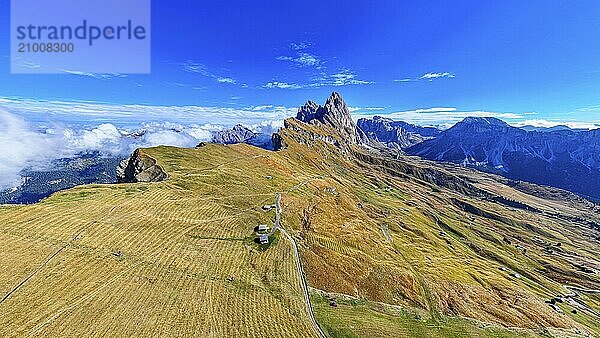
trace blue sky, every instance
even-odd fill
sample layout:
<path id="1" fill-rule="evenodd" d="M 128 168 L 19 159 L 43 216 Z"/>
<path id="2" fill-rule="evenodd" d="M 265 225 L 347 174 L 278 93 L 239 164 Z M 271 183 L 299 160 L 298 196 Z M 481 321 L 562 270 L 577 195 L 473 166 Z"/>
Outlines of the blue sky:
<path id="1" fill-rule="evenodd" d="M 0 108 L 30 113 L 58 106 L 81 110 L 80 100 L 114 104 L 132 113 L 124 116 L 111 115 L 116 109 L 108 109 L 105 118 L 145 120 L 144 110 L 130 105 L 157 105 L 150 118 L 158 120 L 184 119 L 206 123 L 223 118 L 221 111 L 242 122 L 249 113 L 254 120 L 284 117 L 309 98 L 322 103 L 331 91 L 340 91 L 356 115 L 389 114 L 395 118 L 425 124 L 454 122 L 466 115 L 488 115 L 501 117 L 514 123 L 556 121 L 597 123 L 600 118 L 600 1 L 373 1 L 239 1 L 235 2 L 174 0 L 152 2 L 152 73 L 148 75 L 107 75 L 79 73 L 51 75 L 10 75 L 8 24 L 0 32 L 0 71 Z M 0 4 L 1 22 L 9 22 L 8 0 Z M 58 116 L 68 120 L 68 113 Z"/>

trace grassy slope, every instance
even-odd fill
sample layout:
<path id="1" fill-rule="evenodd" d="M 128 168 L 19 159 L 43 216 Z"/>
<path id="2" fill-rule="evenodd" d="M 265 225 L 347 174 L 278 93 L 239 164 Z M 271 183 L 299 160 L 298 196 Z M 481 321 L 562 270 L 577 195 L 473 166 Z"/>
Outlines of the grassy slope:
<path id="1" fill-rule="evenodd" d="M 274 203 L 274 191 L 293 183 L 282 179 L 267 182 L 252 156 L 226 147 L 211 146 L 200 151 L 165 148 L 147 150 L 165 164 L 172 178 L 164 183 L 108 186 L 85 186 L 59 193 L 37 205 L 0 208 L 0 267 L 0 294 L 5 295 L 28 276 L 33 276 L 0 305 L 0 337 L 46 336 L 257 336 L 309 336 L 312 332 L 304 306 L 290 244 L 286 241 L 280 241 L 263 251 L 252 240 L 253 226 L 274 219 L 274 212 L 266 213 L 259 208 L 266 203 Z"/>
<path id="2" fill-rule="evenodd" d="M 490 331 L 447 316 L 458 315 L 501 324 L 531 328 L 545 326 L 600 331 L 592 316 L 584 313 L 570 314 L 571 306 L 562 305 L 568 314 L 558 314 L 542 301 L 565 291 L 560 286 L 562 279 L 587 277 L 586 286 L 598 288 L 598 277 L 578 274 L 566 257 L 546 256 L 531 240 L 534 235 L 561 244 L 564 250 L 591 264 L 597 263 L 597 246 L 583 227 L 543 214 L 536 214 L 470 198 L 407 176 L 392 174 L 386 168 L 343 159 L 334 147 L 320 142 L 308 147 L 294 141 L 303 139 L 292 129 L 284 135 L 290 148 L 274 153 L 243 145 L 225 147 L 212 145 L 197 149 L 156 148 L 144 150 L 164 167 L 171 177 L 165 183 L 81 187 L 54 195 L 36 206 L 0 208 L 0 241 L 6 248 L 0 255 L 0 294 L 5 294 L 34 272 L 32 276 L 0 306 L 0 336 L 48 335 L 219 336 L 305 336 L 313 333 L 304 310 L 289 242 L 281 240 L 264 251 L 251 242 L 253 225 L 271 220 L 274 214 L 261 211 L 260 206 L 273 203 L 275 191 L 287 191 L 283 196 L 283 223 L 298 239 L 309 285 L 324 290 L 423 311 L 423 323 L 379 311 L 368 303 L 332 308 L 316 302 L 317 315 L 326 327 L 369 337 L 388 332 L 413 332 L 420 329 L 424 334 L 486 336 Z M 468 213 L 451 203 L 454 197 L 501 216 L 502 221 Z M 520 280 L 497 268 L 502 264 L 524 275 Z M 549 262 L 563 271 L 551 275 L 540 261 Z M 494 181 L 480 183 L 490 191 L 502 189 Z M 536 208 L 553 207 L 545 199 L 535 199 Z M 567 212 L 584 215 L 579 205 L 569 206 Z M 527 256 L 514 247 L 515 242 L 528 248 Z M 529 197 L 506 188 L 521 200 Z M 352 330 L 352 323 L 362 323 L 360 331 Z M 585 300 L 595 307 L 599 301 L 590 298 Z M 511 237 L 511 246 L 501 239 Z M 414 166 L 428 166 L 416 160 Z M 442 327 L 434 332 L 427 327 Z"/>
<path id="3" fill-rule="evenodd" d="M 479 323 L 460 318 L 442 317 L 436 320 L 427 317 L 417 311 L 413 311 L 402 308 L 393 307 L 385 304 L 359 300 L 338 299 L 336 308 L 331 308 L 327 299 L 319 294 L 313 294 L 311 299 L 317 315 L 317 319 L 328 336 L 333 337 L 408 337 L 412 338 L 447 337 L 461 337 L 486 338 L 503 337 L 507 338 L 514 337 L 539 337 L 537 333 L 527 330 L 508 329 L 494 325 Z"/>
<path id="4" fill-rule="evenodd" d="M 590 330 L 599 334 L 597 318 L 588 313 L 571 314 L 574 307 L 563 304 L 566 314 L 558 314 L 543 301 L 568 292 L 560 284 L 577 282 L 598 290 L 598 276 L 578 272 L 572 263 L 576 260 L 598 268 L 598 246 L 589 227 L 552 216 L 557 203 L 518 193 L 510 188 L 502 186 L 512 194 L 505 194 L 524 203 L 533 201 L 542 212 L 531 212 L 473 198 L 391 170 L 380 165 L 371 165 L 337 158 L 333 147 L 323 143 L 307 152 L 306 147 L 293 141 L 299 139 L 297 128 L 284 131 L 294 162 L 309 164 L 325 177 L 306 186 L 300 191 L 284 200 L 285 222 L 298 230 L 304 248 L 303 259 L 310 285 L 319 289 L 387 303 L 427 309 L 431 318 L 442 320 L 445 314 L 465 316 L 485 321 L 528 328 L 559 327 L 569 332 Z M 563 205 L 561 212 L 598 220 L 583 204 Z M 454 198 L 465 201 L 487 212 L 487 217 L 465 212 L 453 202 Z M 542 245 L 533 242 L 534 236 L 554 245 L 561 242 L 561 249 L 554 248 L 556 254 L 544 254 Z M 429 163 L 405 158 L 408 168 L 430 167 Z M 498 183 L 481 180 L 477 185 L 488 185 L 489 191 L 501 190 Z M 501 265 L 520 274 L 521 278 L 511 277 L 509 271 L 500 271 Z M 468 171 L 456 169 L 459 174 L 479 176 Z M 581 295 L 592 308 L 595 304 L 588 296 Z M 335 316 L 337 309 L 330 309 L 328 316 Z M 524 254 L 515 245 L 529 249 Z M 504 242 L 505 236 L 512 244 Z"/>

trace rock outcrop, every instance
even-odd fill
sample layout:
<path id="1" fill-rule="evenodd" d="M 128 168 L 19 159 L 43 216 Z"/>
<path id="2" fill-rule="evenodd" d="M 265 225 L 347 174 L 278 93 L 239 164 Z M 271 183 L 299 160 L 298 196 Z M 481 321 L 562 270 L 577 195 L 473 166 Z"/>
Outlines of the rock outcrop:
<path id="1" fill-rule="evenodd" d="M 161 166 L 158 165 L 154 159 L 147 155 L 143 154 L 141 150 L 137 149 L 129 158 L 122 161 L 120 163 L 116 170 L 118 183 L 156 182 L 165 180 L 168 176 Z"/>
<path id="2" fill-rule="evenodd" d="M 279 133 L 274 133 L 272 136 L 271 141 L 273 148 L 273 150 L 277 151 L 283 149 L 284 149 L 288 146 L 287 145 L 285 142 L 285 141 Z"/>

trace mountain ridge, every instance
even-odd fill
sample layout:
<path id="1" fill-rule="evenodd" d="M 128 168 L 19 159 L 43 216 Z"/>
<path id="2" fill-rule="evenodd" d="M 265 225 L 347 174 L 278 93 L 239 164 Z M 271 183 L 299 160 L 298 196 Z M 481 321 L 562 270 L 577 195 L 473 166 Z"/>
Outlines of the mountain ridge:
<path id="1" fill-rule="evenodd" d="M 430 138 L 436 137 L 440 132 L 437 128 L 431 127 L 423 127 L 407 123 L 403 121 L 395 121 L 391 119 L 379 116 L 375 116 L 370 119 L 362 118 L 357 121 L 358 127 L 366 133 L 371 140 L 382 143 L 389 147 L 401 149 L 404 149 Z"/>
<path id="2" fill-rule="evenodd" d="M 600 200 L 600 131 L 596 130 L 575 132 L 571 131 L 560 131 L 548 133 L 522 130 L 496 118 L 467 118 L 441 133 L 438 137 L 415 145 L 406 150 L 408 154 L 438 161 L 445 161 L 475 167 L 482 170 L 498 173 L 509 178 L 558 187 Z"/>

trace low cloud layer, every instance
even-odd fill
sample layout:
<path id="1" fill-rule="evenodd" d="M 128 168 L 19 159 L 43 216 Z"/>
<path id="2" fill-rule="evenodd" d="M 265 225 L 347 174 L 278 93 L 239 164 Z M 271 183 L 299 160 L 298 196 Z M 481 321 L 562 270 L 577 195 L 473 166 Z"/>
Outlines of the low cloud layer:
<path id="1" fill-rule="evenodd" d="M 527 119 L 529 120 L 520 121 L 512 125 L 519 127 L 529 126 L 545 128 L 549 128 L 557 126 L 566 126 L 572 129 L 595 129 L 600 128 L 600 124 L 591 122 L 567 121 L 560 121 L 541 119 Z"/>
<path id="2" fill-rule="evenodd" d="M 22 169 L 29 165 L 33 165 L 45 162 L 48 158 L 46 149 L 56 149 L 61 145 L 58 139 L 33 131 L 25 121 L 3 110 L 0 110 L 0 188 L 17 184 L 20 180 L 20 173 Z"/>
<path id="3" fill-rule="evenodd" d="M 50 127 L 37 125 L 16 114 L 0 108 L 0 190 L 17 186 L 21 183 L 21 174 L 24 169 L 44 170 L 56 159 L 76 156 L 83 152 L 98 152 L 105 156 L 126 157 L 137 148 L 164 145 L 183 147 L 193 147 L 202 141 L 211 141 L 213 131 L 225 129 L 227 126 L 211 124 L 186 124 L 162 122 L 141 124 L 136 128 L 130 128 L 120 127 L 110 123 L 104 123 L 92 126 L 80 127 L 72 125 L 54 124 Z M 270 134 L 282 126 L 282 120 L 271 120 L 249 125 L 253 131 L 266 134 Z"/>

